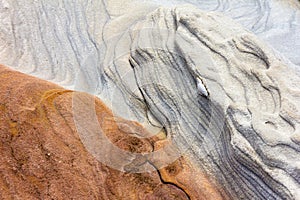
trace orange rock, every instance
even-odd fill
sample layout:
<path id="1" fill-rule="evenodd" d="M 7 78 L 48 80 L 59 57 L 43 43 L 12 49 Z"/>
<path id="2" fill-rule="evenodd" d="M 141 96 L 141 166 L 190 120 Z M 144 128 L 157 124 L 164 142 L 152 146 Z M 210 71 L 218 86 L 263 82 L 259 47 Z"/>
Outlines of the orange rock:
<path id="1" fill-rule="evenodd" d="M 72 107 L 72 96 L 75 92 L 64 89 L 56 85 L 9 69 L 0 65 L 0 195 L 0 199 L 126 199 L 221 199 L 219 191 L 204 175 L 192 169 L 192 165 L 182 158 L 164 169 L 157 171 L 136 174 L 122 172 L 112 169 L 97 161 L 84 147 L 76 130 L 73 118 Z M 142 126 L 135 122 L 118 119 L 123 125 L 119 126 L 113 118 L 113 114 L 100 100 L 96 98 L 96 111 L 101 127 L 106 135 L 114 144 L 123 149 L 132 152 L 150 152 L 157 148 L 155 144 L 159 140 L 159 136 L 146 139 L 141 139 L 128 134 L 131 130 L 145 131 Z M 95 98 L 85 93 L 77 94 L 91 98 Z"/>

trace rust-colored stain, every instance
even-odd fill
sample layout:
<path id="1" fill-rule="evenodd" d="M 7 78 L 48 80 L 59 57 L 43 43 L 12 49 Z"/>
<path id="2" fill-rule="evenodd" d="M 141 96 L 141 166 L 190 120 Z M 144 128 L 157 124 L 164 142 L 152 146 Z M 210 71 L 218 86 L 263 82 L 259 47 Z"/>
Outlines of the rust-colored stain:
<path id="1" fill-rule="evenodd" d="M 11 121 L 9 121 L 10 131 L 12 135 L 13 136 L 17 136 L 18 135 L 18 131 L 17 126 L 18 125 L 17 122 Z"/>

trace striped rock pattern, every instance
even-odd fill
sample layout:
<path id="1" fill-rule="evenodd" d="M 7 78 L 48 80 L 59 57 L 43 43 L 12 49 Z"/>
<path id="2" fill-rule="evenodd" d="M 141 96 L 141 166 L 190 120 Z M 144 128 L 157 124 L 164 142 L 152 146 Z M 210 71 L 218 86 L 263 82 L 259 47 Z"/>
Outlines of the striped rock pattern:
<path id="1" fill-rule="evenodd" d="M 88 2 L 54 1 L 50 2 L 36 1 L 29 3 L 14 3 L 2 1 L 1 8 L 1 46 L 0 62 L 19 70 L 57 83 L 71 89 L 81 90 L 98 96 L 112 109 L 113 114 L 138 121 L 153 134 L 163 130 L 171 142 L 199 169 L 217 185 L 223 185 L 219 193 L 223 199 L 300 199 L 300 173 L 299 152 L 300 148 L 299 115 L 299 44 L 299 3 L 295 1 L 239 1 L 235 4 L 223 1 L 204 3 L 200 1 L 189 1 L 192 5 L 182 5 L 182 1 L 167 1 L 162 8 L 159 2 L 117 1 L 106 1 Z M 215 10 L 225 14 L 202 11 L 195 7 L 210 11 Z M 261 40 L 268 42 L 269 46 Z"/>

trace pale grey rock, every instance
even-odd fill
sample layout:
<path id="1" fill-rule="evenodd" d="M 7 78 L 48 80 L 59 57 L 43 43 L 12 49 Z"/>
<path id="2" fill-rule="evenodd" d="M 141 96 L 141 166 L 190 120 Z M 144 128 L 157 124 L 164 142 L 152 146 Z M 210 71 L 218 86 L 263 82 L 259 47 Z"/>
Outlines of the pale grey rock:
<path id="1" fill-rule="evenodd" d="M 162 5 L 171 7 L 175 5 L 192 4 L 203 10 L 222 12 L 236 21 L 265 41 L 295 64 L 299 65 L 299 38 L 300 16 L 299 11 L 300 3 L 295 0 L 244 0 L 240 1 L 214 0 L 210 1 L 198 0 L 178 0 L 158 1 L 154 0 L 148 1 L 133 0 L 85 1 L 40 1 L 32 0 L 26 1 L 0 0 L 0 53 L 0 59 L 1 63 L 23 72 L 54 82 L 69 88 L 74 88 L 74 80 L 79 69 L 85 70 L 88 64 L 93 69 L 98 67 L 97 71 L 101 71 L 103 67 L 103 62 L 109 58 L 114 48 L 113 41 L 132 25 Z M 112 49 L 108 49 L 106 44 L 109 40 Z M 100 86 L 107 81 L 102 77 Z"/>
<path id="2" fill-rule="evenodd" d="M 245 0 L 239 1 L 217 0 L 205 1 L 207 0 L 174 0 L 170 1 L 167 1 L 163 4 L 176 5 L 180 5 L 188 3 L 192 4 L 203 10 L 223 12 L 227 16 L 232 18 L 239 23 L 262 39 L 289 59 L 295 64 L 300 65 L 300 58 L 299 54 L 300 42 L 300 38 L 299 34 L 300 28 L 300 15 L 299 11 L 300 7 L 299 1 L 295 0 Z M 162 4 L 160 0 L 156 3 Z"/>
<path id="3" fill-rule="evenodd" d="M 167 136 L 202 169 L 224 187 L 226 195 L 234 199 L 300 199 L 300 137 L 299 126 L 300 120 L 299 61 L 299 4 L 295 1 L 201 1 L 167 1 L 163 3 L 152 1 L 46 1 L 6 1 L 2 0 L 0 4 L 0 62 L 18 70 L 52 81 L 69 88 L 85 91 L 97 95 L 109 105 L 117 115 L 142 122 L 154 134 L 162 128 L 167 132 Z M 182 5 L 188 3 L 193 5 Z"/>
<path id="4" fill-rule="evenodd" d="M 274 52 L 262 43 L 252 34 L 223 16 L 213 13 L 203 13 L 190 7 L 185 8 L 181 7 L 173 9 L 159 9 L 137 25 L 141 31 L 135 34 L 132 44 L 131 62 L 136 79 L 144 100 L 149 110 L 164 126 L 169 134 L 182 149 L 190 147 L 188 151 L 200 166 L 216 176 L 234 199 L 299 199 L 299 168 L 300 164 L 297 158 L 300 149 L 299 143 L 292 139 L 299 136 L 299 116 L 295 116 L 299 109 L 299 95 L 292 95 L 300 92 L 298 86 L 292 84 L 300 81 L 298 68 L 291 68 L 275 56 Z M 201 77 L 209 93 L 208 99 L 197 94 L 197 76 Z M 151 42 L 153 48 L 148 48 Z"/>

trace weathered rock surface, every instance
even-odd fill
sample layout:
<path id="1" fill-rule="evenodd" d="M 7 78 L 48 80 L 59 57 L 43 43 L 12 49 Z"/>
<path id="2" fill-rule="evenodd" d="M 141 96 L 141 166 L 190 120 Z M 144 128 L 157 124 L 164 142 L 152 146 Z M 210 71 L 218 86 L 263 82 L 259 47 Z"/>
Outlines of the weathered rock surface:
<path id="1" fill-rule="evenodd" d="M 299 3 L 295 1 L 217 1 L 190 1 L 195 6 L 182 5 L 182 1 L 170 1 L 160 8 L 161 2 L 112 1 L 82 2 L 75 3 L 68 1 L 47 3 L 40 1 L 22 4 L 9 3 L 2 6 L 1 19 L 3 19 L 0 61 L 14 68 L 77 90 L 85 91 L 98 96 L 110 106 L 115 114 L 142 122 L 154 134 L 164 129 L 168 140 L 181 150 L 199 171 L 210 179 L 209 183 L 223 186 L 218 193 L 224 199 L 300 199 L 299 126 L 300 119 L 299 72 Z M 233 20 L 219 13 L 201 11 L 194 6 L 207 10 L 215 10 L 223 12 Z M 271 48 L 261 41 L 267 41 Z"/>
<path id="2" fill-rule="evenodd" d="M 82 0 L 74 2 L 68 1 L 46 1 L 22 0 L 18 1 L 6 0 L 0 0 L 0 62 L 15 69 L 46 79 L 64 86 L 73 90 L 78 70 L 97 69 L 97 78 L 92 78 L 94 82 L 99 81 L 99 77 L 103 76 L 103 69 L 105 60 L 112 64 L 111 54 L 120 52 L 113 52 L 114 45 L 122 35 L 126 34 L 128 28 L 161 6 L 170 7 L 176 5 L 191 4 L 203 10 L 221 12 L 230 17 L 258 36 L 284 55 L 295 64 L 300 65 L 299 51 L 300 47 L 299 37 L 300 25 L 300 3 L 296 0 L 235 0 L 231 1 L 223 0 L 167 0 L 163 1 L 157 0 L 146 1 L 134 0 L 128 0 L 88 1 Z M 100 81 L 101 88 L 108 80 L 102 77 Z M 127 46 L 126 42 L 122 46 Z"/>
<path id="3" fill-rule="evenodd" d="M 0 65 L 0 80 L 1 84 L 0 91 L 0 199 L 7 199 L 190 199 L 221 199 L 220 189 L 216 188 L 205 175 L 194 170 L 183 157 L 171 165 L 159 171 L 140 173 L 124 173 L 110 168 L 97 161 L 84 147 L 77 132 L 74 124 L 72 108 L 72 95 L 79 95 L 82 99 L 82 104 L 86 104 L 85 100 L 93 97 L 84 93 L 78 93 L 64 89 L 51 83 L 16 72 Z M 96 111 L 100 123 L 106 135 L 110 138 L 112 142 L 130 152 L 151 151 L 157 138 L 147 139 L 139 139 L 128 135 L 128 130 L 120 129 L 112 118 L 112 113 L 100 100 L 96 99 Z M 145 131 L 140 125 L 134 122 L 123 120 L 122 122 L 133 129 L 137 129 L 141 132 Z"/>
<path id="4" fill-rule="evenodd" d="M 299 199 L 300 184 L 299 176 L 300 172 L 299 153 L 299 88 L 298 84 L 300 80 L 299 69 L 287 65 L 277 54 L 262 43 L 253 35 L 229 20 L 214 13 L 206 13 L 190 8 L 160 9 L 143 20 L 133 28 L 131 33 L 132 37 L 130 63 L 143 101 L 153 116 L 162 123 L 168 134 L 178 146 L 184 150 L 189 147 L 187 151 L 200 168 L 211 174 L 225 187 L 231 198 L 238 199 Z M 198 83 L 203 84 L 209 95 L 205 97 L 197 87 Z M 118 79 L 118 76 L 112 76 L 125 88 L 130 88 L 125 80 Z M 111 69 L 117 69 L 112 75 L 121 71 L 115 64 Z M 129 92 L 128 99 L 133 94 Z"/>

